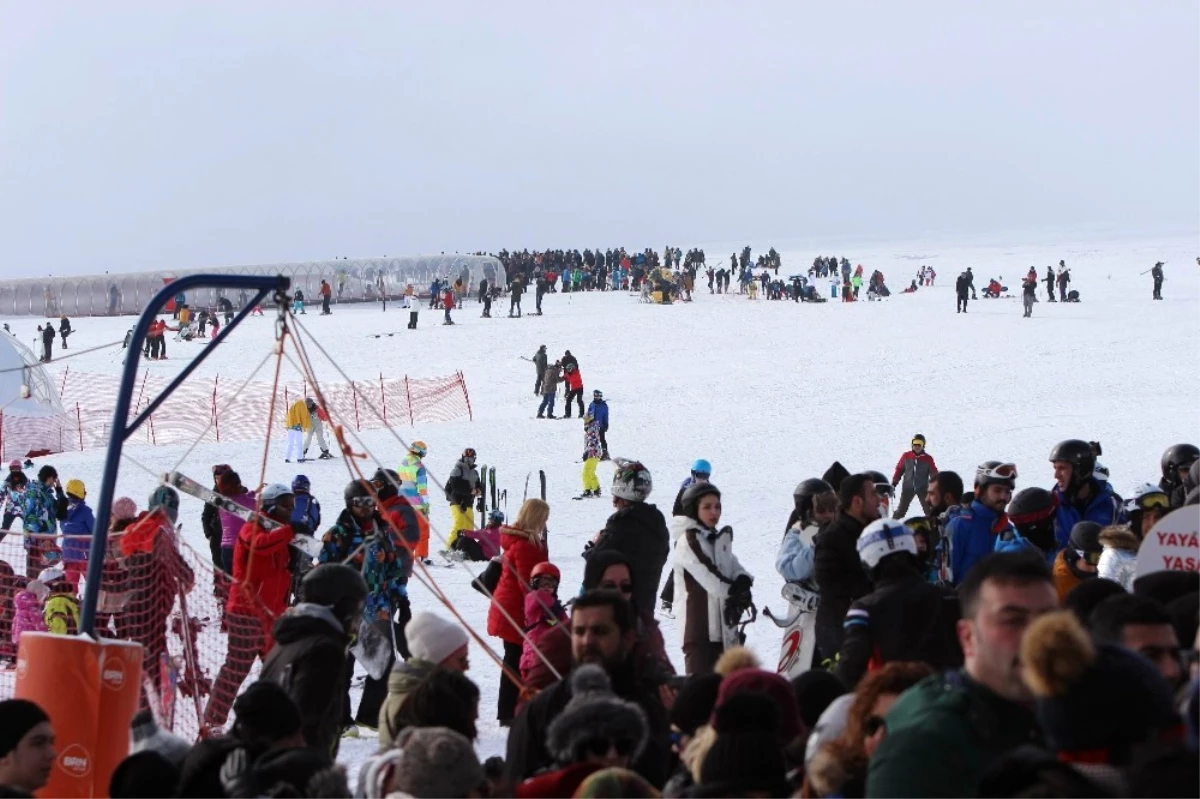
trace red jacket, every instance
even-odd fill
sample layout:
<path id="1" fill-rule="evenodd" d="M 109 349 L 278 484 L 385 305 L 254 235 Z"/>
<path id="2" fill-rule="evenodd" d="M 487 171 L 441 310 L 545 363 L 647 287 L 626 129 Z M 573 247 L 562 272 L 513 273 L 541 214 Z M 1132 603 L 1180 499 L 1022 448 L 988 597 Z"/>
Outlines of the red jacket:
<path id="1" fill-rule="evenodd" d="M 453 289 L 447 289 L 443 296 L 443 302 L 445 306 L 453 307 L 455 303 L 455 295 Z"/>
<path id="2" fill-rule="evenodd" d="M 244 524 L 235 542 L 233 560 L 233 582 L 226 608 L 229 613 L 261 617 L 268 634 L 274 618 L 285 612 L 292 581 L 289 546 L 294 534 L 292 527 L 287 525 L 268 531 L 252 521 Z"/>
<path id="3" fill-rule="evenodd" d="M 937 475 L 938 470 L 932 456 L 925 450 L 919 455 L 910 450 L 901 456 L 896 466 L 892 480 L 893 485 L 897 484 L 903 476 L 907 485 L 910 481 L 916 490 L 923 494 L 930 480 Z"/>
<path id="4" fill-rule="evenodd" d="M 524 608 L 525 596 L 528 592 L 532 569 L 537 565 L 548 560 L 548 551 L 542 544 L 534 542 L 530 533 L 505 526 L 501 534 L 501 543 L 503 566 L 500 579 L 494 592 L 491 606 L 488 613 L 487 631 L 489 635 L 499 637 L 506 642 L 519 645 L 523 643 L 521 632 L 525 617 Z M 501 607 L 518 626 L 514 627 L 501 611 Z"/>
<path id="5" fill-rule="evenodd" d="M 570 390 L 582 390 L 583 386 L 582 376 L 580 371 L 577 366 L 575 369 L 564 372 L 564 379 L 567 385 Z"/>

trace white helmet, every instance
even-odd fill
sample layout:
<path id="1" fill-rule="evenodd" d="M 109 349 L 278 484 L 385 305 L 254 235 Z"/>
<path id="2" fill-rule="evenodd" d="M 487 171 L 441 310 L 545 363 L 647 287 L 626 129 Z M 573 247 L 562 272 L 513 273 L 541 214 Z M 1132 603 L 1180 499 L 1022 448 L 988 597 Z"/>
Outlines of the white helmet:
<path id="1" fill-rule="evenodd" d="M 1109 482 L 1110 473 L 1107 467 L 1098 461 L 1094 463 L 1093 472 L 1093 477 L 1102 482 Z"/>
<path id="2" fill-rule="evenodd" d="M 266 486 L 259 495 L 262 505 L 263 511 L 269 511 L 276 505 L 280 497 L 285 495 L 294 496 L 293 490 L 287 486 L 279 483 L 274 483 Z"/>
<path id="3" fill-rule="evenodd" d="M 883 518 L 873 522 L 864 529 L 856 543 L 858 554 L 863 563 L 870 569 L 874 569 L 886 556 L 900 552 L 908 552 L 915 556 L 918 552 L 916 541 L 911 529 L 898 520 Z"/>
<path id="4" fill-rule="evenodd" d="M 1146 482 L 1136 487 L 1125 504 L 1125 511 L 1130 512 L 1143 510 L 1145 506 L 1145 498 L 1156 495 L 1160 498 L 1156 502 L 1163 507 L 1169 506 L 1169 497 L 1163 489 L 1154 483 Z"/>

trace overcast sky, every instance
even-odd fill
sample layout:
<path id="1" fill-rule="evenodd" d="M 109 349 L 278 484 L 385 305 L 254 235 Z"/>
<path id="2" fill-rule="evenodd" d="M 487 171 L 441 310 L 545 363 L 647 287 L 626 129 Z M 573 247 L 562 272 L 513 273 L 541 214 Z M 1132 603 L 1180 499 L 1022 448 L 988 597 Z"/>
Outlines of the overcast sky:
<path id="1" fill-rule="evenodd" d="M 512 247 L 655 246 L 721 241 L 911 236 L 937 230 L 953 236 L 1041 227 L 1103 226 L 1124 231 L 1193 231 L 1200 225 L 1200 6 L 1195 0 L 986 2 L 726 2 L 635 0 L 628 2 L 232 2 L 7 2 L 0 2 L 0 274 L 13 277 Z"/>

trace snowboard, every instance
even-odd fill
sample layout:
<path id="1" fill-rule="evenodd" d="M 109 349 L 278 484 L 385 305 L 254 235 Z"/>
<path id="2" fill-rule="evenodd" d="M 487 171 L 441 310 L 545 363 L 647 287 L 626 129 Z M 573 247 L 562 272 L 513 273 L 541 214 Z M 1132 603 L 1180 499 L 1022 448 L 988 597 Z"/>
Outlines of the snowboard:
<path id="1" fill-rule="evenodd" d="M 163 474 L 163 483 L 249 522 L 257 516 L 263 527 L 268 530 L 278 528 L 280 524 L 253 509 L 249 509 L 176 471 Z M 321 551 L 321 542 L 312 536 L 296 535 L 290 543 L 305 555 L 314 558 L 318 557 Z"/>
<path id="2" fill-rule="evenodd" d="M 764 614 L 785 631 L 781 647 L 777 672 L 789 680 L 809 670 L 811 666 L 815 649 L 815 623 L 820 594 L 800 583 L 789 582 L 784 584 L 781 595 L 790 604 L 787 618 L 778 619 L 768 608 L 764 608 Z"/>

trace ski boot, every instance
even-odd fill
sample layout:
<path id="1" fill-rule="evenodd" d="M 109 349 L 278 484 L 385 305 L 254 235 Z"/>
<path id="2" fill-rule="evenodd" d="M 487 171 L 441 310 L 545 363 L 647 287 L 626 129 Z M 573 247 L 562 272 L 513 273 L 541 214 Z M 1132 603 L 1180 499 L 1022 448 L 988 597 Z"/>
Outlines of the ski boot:
<path id="1" fill-rule="evenodd" d="M 333 457 L 328 450 L 322 450 L 322 452 L 318 459 L 333 459 Z"/>

